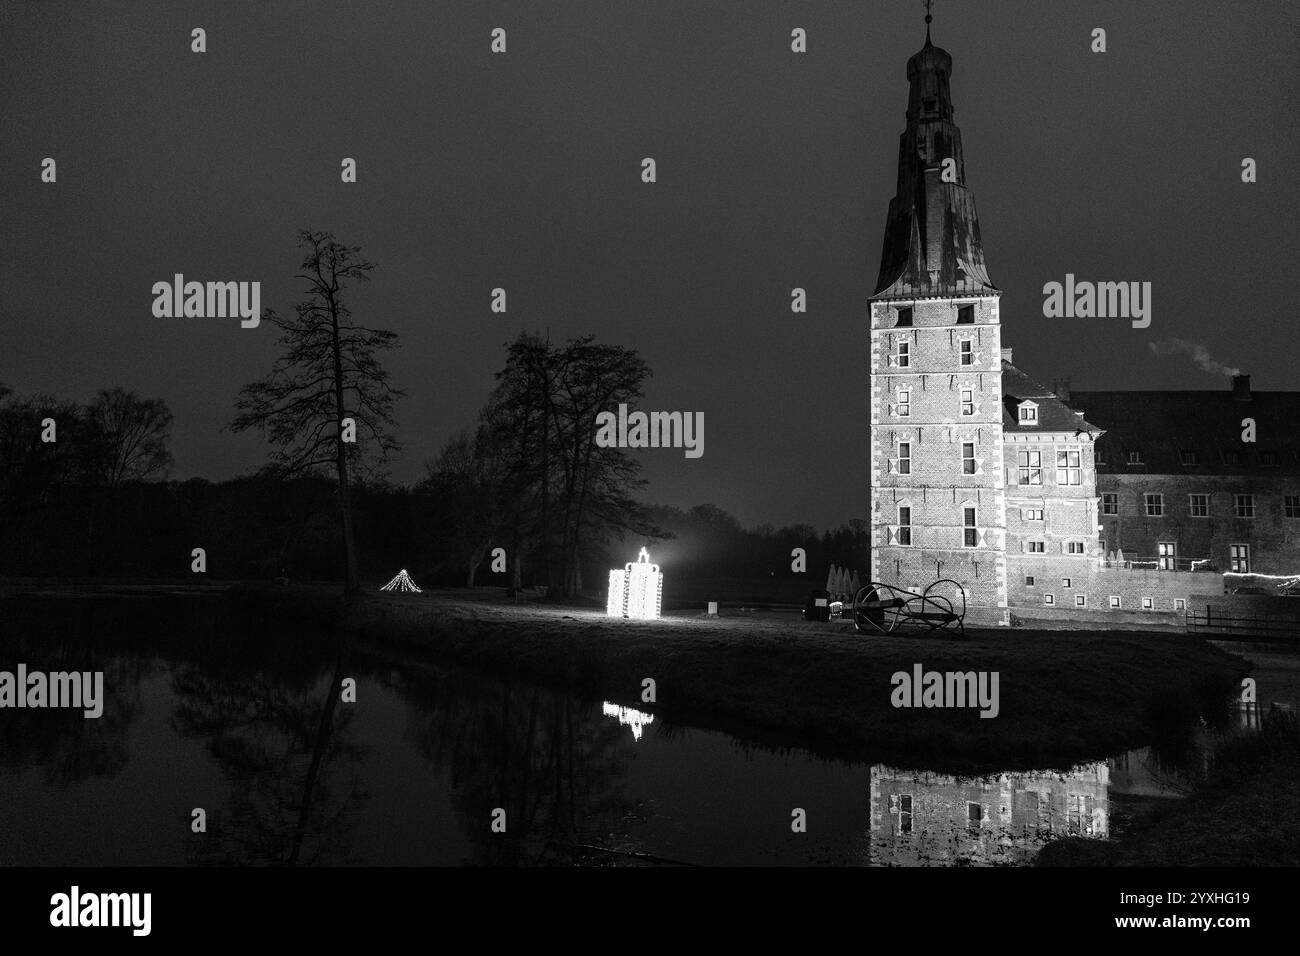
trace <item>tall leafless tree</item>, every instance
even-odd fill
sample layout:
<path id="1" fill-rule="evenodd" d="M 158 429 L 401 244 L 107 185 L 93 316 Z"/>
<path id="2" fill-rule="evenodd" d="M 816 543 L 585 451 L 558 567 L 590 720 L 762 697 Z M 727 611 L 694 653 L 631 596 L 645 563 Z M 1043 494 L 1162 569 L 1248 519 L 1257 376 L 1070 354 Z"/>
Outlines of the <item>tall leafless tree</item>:
<path id="1" fill-rule="evenodd" d="M 336 471 L 346 566 L 346 594 L 358 593 L 360 586 L 351 495 L 354 478 L 387 460 L 400 446 L 391 433 L 394 400 L 404 393 L 389 386 L 389 376 L 375 353 L 396 346 L 396 333 L 355 324 L 344 296 L 352 284 L 368 280 L 375 264 L 361 257 L 359 247 L 342 245 L 330 232 L 300 231 L 297 237 L 306 254 L 297 277 L 306 283 L 306 298 L 297 304 L 294 316 L 286 318 L 268 309 L 263 318 L 280 328 L 283 352 L 267 377 L 244 387 L 237 405 L 239 413 L 229 427 L 235 431 L 257 428 L 276 447 L 271 469 L 283 477 L 332 465 Z M 345 419 L 355 422 L 355 442 L 346 441 Z"/>
<path id="2" fill-rule="evenodd" d="M 620 448 L 601 448 L 595 442 L 597 414 L 639 397 L 650 369 L 633 349 L 596 343 L 593 336 L 583 336 L 558 347 L 526 333 L 510 345 L 505 368 L 497 374 L 498 383 L 482 416 L 483 426 L 501 452 L 503 487 L 509 489 L 508 499 L 519 506 L 513 522 L 516 555 L 528 539 L 536 540 L 543 578 L 556 593 L 570 595 L 582 591 L 581 566 L 586 549 L 613 533 L 661 536 L 633 495 L 645 484 L 638 476 L 640 464 Z"/>

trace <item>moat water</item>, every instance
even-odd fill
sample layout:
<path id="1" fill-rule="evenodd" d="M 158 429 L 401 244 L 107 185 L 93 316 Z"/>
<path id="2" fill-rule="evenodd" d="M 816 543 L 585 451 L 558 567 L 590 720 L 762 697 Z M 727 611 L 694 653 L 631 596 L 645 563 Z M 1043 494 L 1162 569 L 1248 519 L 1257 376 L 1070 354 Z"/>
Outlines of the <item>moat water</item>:
<path id="1" fill-rule="evenodd" d="M 216 613 L 221 603 L 62 601 L 18 613 L 0 632 L 0 669 L 103 670 L 104 715 L 92 721 L 71 710 L 0 710 L 0 865 L 976 865 L 1029 863 L 1046 842 L 1064 835 L 1109 840 L 1145 802 L 1180 797 L 1196 783 L 1204 750 L 1195 744 L 1172 753 L 1148 748 L 1065 769 L 966 777 L 824 760 L 804 751 L 753 746 L 723 733 L 682 727 L 611 701 L 590 700 L 377 649 L 336 651 L 309 633 L 287 635 Z M 328 706 L 344 677 L 356 680 L 356 701 Z M 195 808 L 204 810 L 206 832 L 194 832 Z M 797 809 L 807 822 L 804 833 L 792 829 Z"/>

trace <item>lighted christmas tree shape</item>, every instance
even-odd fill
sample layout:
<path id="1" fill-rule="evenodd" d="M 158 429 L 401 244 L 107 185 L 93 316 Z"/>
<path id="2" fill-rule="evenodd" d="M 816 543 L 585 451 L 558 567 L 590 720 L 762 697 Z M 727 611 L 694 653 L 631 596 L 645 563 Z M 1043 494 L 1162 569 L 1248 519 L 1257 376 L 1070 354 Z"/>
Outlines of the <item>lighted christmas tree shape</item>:
<path id="1" fill-rule="evenodd" d="M 405 569 L 401 569 L 397 575 L 380 589 L 384 591 L 392 591 L 421 593 L 421 589 L 415 584 Z"/>

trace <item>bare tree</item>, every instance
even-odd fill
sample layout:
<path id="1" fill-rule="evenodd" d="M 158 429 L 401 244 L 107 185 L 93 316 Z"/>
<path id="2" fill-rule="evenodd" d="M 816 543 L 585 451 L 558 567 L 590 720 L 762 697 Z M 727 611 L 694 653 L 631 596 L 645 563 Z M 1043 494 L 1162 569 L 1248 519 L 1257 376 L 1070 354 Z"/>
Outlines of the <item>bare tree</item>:
<path id="1" fill-rule="evenodd" d="M 400 446 L 391 433 L 394 400 L 404 393 L 389 386 L 388 375 L 375 353 L 396 346 L 397 333 L 356 325 L 343 297 L 350 284 L 367 280 L 375 264 L 360 256 L 360 248 L 341 245 L 331 233 L 303 231 L 297 237 L 306 252 L 298 277 L 307 283 L 306 298 L 296 306 L 294 317 L 284 318 L 268 308 L 264 318 L 281 329 L 279 343 L 284 350 L 267 377 L 244 387 L 237 405 L 239 413 L 230 426 L 234 432 L 257 427 L 276 448 L 271 468 L 282 477 L 312 471 L 332 464 L 337 476 L 346 566 L 346 593 L 359 593 L 360 579 L 354 534 L 351 495 L 353 478 L 386 461 Z"/>
<path id="2" fill-rule="evenodd" d="M 543 577 L 556 593 L 570 595 L 582 591 L 581 566 L 586 549 L 614 534 L 662 535 L 649 521 L 644 507 L 631 496 L 645 484 L 638 476 L 640 463 L 618 448 L 600 448 L 595 441 L 597 415 L 638 397 L 650 369 L 633 349 L 596 343 L 593 336 L 579 337 L 559 348 L 526 333 L 510 345 L 505 368 L 497 374 L 497 384 L 482 415 L 483 425 L 499 449 L 508 499 L 520 505 L 512 522 L 516 555 L 527 538 L 537 539 Z"/>
<path id="3" fill-rule="evenodd" d="M 173 416 L 165 402 L 157 399 L 143 399 L 135 393 L 117 387 L 101 390 L 88 410 L 90 422 L 100 446 L 97 464 L 97 478 L 111 490 L 127 482 L 164 478 L 174 463 L 168 445 Z"/>

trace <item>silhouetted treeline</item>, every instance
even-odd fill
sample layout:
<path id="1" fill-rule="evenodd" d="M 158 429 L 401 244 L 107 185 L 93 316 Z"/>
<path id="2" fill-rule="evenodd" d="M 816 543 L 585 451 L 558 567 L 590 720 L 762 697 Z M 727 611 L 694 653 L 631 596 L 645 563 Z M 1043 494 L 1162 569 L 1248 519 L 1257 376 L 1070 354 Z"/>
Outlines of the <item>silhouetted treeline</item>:
<path id="1" fill-rule="evenodd" d="M 127 578 L 343 580 L 342 534 L 338 517 L 338 482 L 324 476 L 286 477 L 271 470 L 223 482 L 162 480 L 171 463 L 167 437 L 171 416 L 164 403 L 117 389 L 104 390 L 87 407 L 43 395 L 20 399 L 0 387 L 0 575 Z M 582 489 L 582 471 L 550 486 L 548 508 L 554 509 L 549 566 L 545 558 L 535 470 L 497 471 L 493 460 L 475 462 L 464 438 L 452 442 L 432 476 L 409 489 L 373 479 L 353 488 L 359 566 L 364 587 L 377 587 L 405 566 L 421 587 L 465 586 L 468 555 L 478 562 L 476 584 L 533 587 L 567 579 L 573 592 L 602 599 L 610 567 L 621 567 L 645 545 L 666 575 L 665 600 L 670 604 L 728 601 L 801 601 L 809 589 L 824 583 L 829 564 L 867 571 L 868 537 L 864 521 L 821 534 L 809 526 L 743 528 L 735 518 L 711 504 L 684 510 L 646 505 L 603 487 L 590 495 L 598 510 L 574 512 L 566 500 L 566 488 Z M 517 482 L 533 489 L 519 509 L 497 507 L 500 483 Z M 635 513 L 637 527 L 620 529 L 606 507 Z M 206 578 L 190 570 L 195 547 L 206 552 Z M 794 548 L 806 549 L 806 572 L 792 571 Z M 504 548 L 506 571 L 493 571 L 491 551 Z M 457 473 L 453 454 L 467 455 Z"/>

